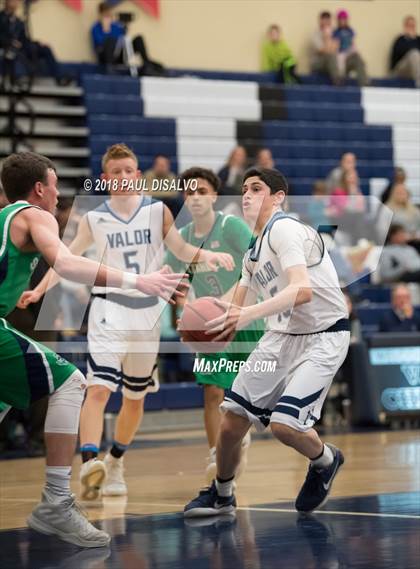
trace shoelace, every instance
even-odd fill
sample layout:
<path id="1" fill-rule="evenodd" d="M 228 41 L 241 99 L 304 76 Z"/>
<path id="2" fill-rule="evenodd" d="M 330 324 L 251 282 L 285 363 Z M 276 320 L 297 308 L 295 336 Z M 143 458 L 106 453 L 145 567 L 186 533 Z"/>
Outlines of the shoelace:
<path id="1" fill-rule="evenodd" d="M 90 521 L 89 521 L 87 512 L 76 500 L 73 493 L 68 499 L 63 502 L 63 505 L 68 509 L 69 517 L 73 519 L 73 520 L 79 528 L 87 529 L 91 530 L 92 528 Z M 80 514 L 75 516 L 74 514 Z"/>

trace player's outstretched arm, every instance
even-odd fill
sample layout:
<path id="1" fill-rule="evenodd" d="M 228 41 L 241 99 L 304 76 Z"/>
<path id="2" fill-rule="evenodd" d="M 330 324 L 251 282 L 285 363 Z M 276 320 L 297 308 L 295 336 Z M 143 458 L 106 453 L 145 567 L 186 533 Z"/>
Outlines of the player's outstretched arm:
<path id="1" fill-rule="evenodd" d="M 16 307 L 26 309 L 29 304 L 38 302 L 43 295 L 60 281 L 60 277 L 54 268 L 50 268 L 35 288 L 24 292 L 18 302 Z M 93 237 L 88 222 L 87 215 L 84 215 L 80 221 L 76 235 L 68 248 L 75 255 L 83 255 L 93 243 Z"/>
<path id="2" fill-rule="evenodd" d="M 173 254 L 180 260 L 187 263 L 192 263 L 205 262 L 211 270 L 217 270 L 219 266 L 223 267 L 230 271 L 234 269 L 235 264 L 232 256 L 227 253 L 209 251 L 198 248 L 186 242 L 181 235 L 175 225 L 173 215 L 169 209 L 165 204 L 164 209 L 163 232 L 164 243 Z"/>
<path id="3" fill-rule="evenodd" d="M 61 241 L 59 237 L 57 220 L 49 213 L 32 207 L 21 214 L 25 216 L 28 233 L 35 247 L 45 259 L 48 264 L 62 277 L 72 281 L 88 285 L 106 286 L 127 289 L 137 289 L 148 295 L 161 297 L 173 303 L 172 296 L 184 296 L 184 291 L 190 286 L 182 280 L 185 275 L 177 273 L 169 273 L 167 269 L 145 275 L 137 275 L 133 273 L 124 272 L 101 264 L 97 262 L 74 254 Z"/>

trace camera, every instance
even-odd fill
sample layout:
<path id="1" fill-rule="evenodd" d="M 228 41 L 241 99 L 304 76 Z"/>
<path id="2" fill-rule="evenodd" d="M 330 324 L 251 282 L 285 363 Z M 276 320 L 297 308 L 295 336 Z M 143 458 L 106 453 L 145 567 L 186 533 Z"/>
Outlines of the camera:
<path id="1" fill-rule="evenodd" d="M 117 18 L 118 16 L 118 20 L 122 25 L 126 26 L 134 20 L 135 18 L 134 14 L 129 12 L 120 12 L 122 13 L 118 13 Z"/>

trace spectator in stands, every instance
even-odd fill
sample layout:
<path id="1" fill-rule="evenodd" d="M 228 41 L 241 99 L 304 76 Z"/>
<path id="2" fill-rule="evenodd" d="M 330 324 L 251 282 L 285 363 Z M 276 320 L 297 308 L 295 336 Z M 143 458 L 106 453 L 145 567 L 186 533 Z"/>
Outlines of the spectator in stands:
<path id="1" fill-rule="evenodd" d="M 343 176 L 346 172 L 356 170 L 357 162 L 355 154 L 351 153 L 344 153 L 341 158 L 340 165 L 333 169 L 328 175 L 326 181 L 327 189 L 329 193 L 330 193 L 341 184 Z"/>
<path id="2" fill-rule="evenodd" d="M 151 197 L 160 199 L 168 205 L 175 218 L 183 204 L 183 199 L 179 192 L 175 189 L 171 188 L 171 183 L 174 188 L 176 181 L 176 176 L 171 170 L 171 165 L 169 157 L 160 153 L 154 157 L 152 168 L 143 173 L 146 180 L 146 185 L 147 191 Z"/>
<path id="3" fill-rule="evenodd" d="M 380 322 L 379 329 L 382 332 L 391 332 L 395 333 L 402 332 L 413 332 L 420 331 L 420 312 L 414 309 L 411 298 L 411 294 L 409 289 L 406 285 L 400 284 L 392 290 L 392 309 L 386 312 Z"/>
<path id="4" fill-rule="evenodd" d="M 256 160 L 255 167 L 260 168 L 268 168 L 270 169 L 275 168 L 275 165 L 271 150 L 268 148 L 262 148 L 258 150 L 256 156 Z"/>
<path id="5" fill-rule="evenodd" d="M 331 219 L 338 225 L 338 229 L 348 235 L 351 239 L 351 244 L 356 244 L 360 238 L 370 238 L 369 226 L 366 223 L 366 201 L 360 189 L 358 176 L 356 170 L 352 169 L 344 172 L 340 184 L 331 194 L 329 210 Z"/>
<path id="6" fill-rule="evenodd" d="M 121 23 L 114 21 L 113 7 L 106 2 L 101 2 L 98 6 L 98 10 L 99 20 L 91 27 L 91 36 L 94 50 L 99 64 L 103 65 L 106 73 L 112 72 L 113 65 L 124 63 L 124 45 L 127 40 L 125 27 Z M 139 71 L 143 75 L 159 75 L 163 73 L 163 66 L 156 62 L 150 60 L 147 51 L 145 43 L 142 36 L 136 36 L 131 42 L 133 51 L 141 57 L 143 64 Z"/>
<path id="7" fill-rule="evenodd" d="M 381 203 L 385 203 L 389 200 L 393 186 L 397 184 L 405 184 L 406 180 L 406 173 L 404 169 L 400 167 L 396 167 L 394 170 L 393 177 L 389 182 L 387 186 L 383 192 L 381 196 Z"/>
<path id="8" fill-rule="evenodd" d="M 311 71 L 319 73 L 326 73 L 330 78 L 333 84 L 340 85 L 341 81 L 339 72 L 337 55 L 338 49 L 338 44 L 337 40 L 333 38 L 332 17 L 330 12 L 324 11 L 319 16 L 319 28 L 313 33 L 311 44 Z"/>
<path id="9" fill-rule="evenodd" d="M 296 60 L 293 55 L 290 48 L 281 36 L 281 31 L 279 25 L 273 24 L 268 28 L 267 37 L 262 46 L 262 71 L 269 72 L 276 72 L 281 83 L 295 84 L 300 82 L 296 74 Z"/>
<path id="10" fill-rule="evenodd" d="M 407 16 L 403 22 L 403 34 L 396 38 L 392 46 L 390 67 L 394 76 L 411 79 L 415 82 L 416 87 L 420 88 L 420 37 L 417 33 L 416 28 L 416 19 L 412 16 Z"/>
<path id="11" fill-rule="evenodd" d="M 243 175 L 247 165 L 247 152 L 244 146 L 236 146 L 232 151 L 225 166 L 217 173 L 222 183 L 221 191 L 218 193 L 221 195 L 241 194 L 242 188 L 242 183 Z"/>
<path id="12" fill-rule="evenodd" d="M 327 188 L 325 181 L 321 180 L 317 180 L 314 184 L 311 198 L 306 209 L 306 216 L 309 224 L 315 228 L 324 228 L 330 225 L 330 219 L 329 214 L 331 213 L 328 206 L 329 204 L 329 200 Z"/>
<path id="13" fill-rule="evenodd" d="M 387 242 L 382 252 L 379 268 L 379 274 L 381 281 L 385 283 L 406 282 L 415 282 L 420 283 L 420 255 L 415 248 L 408 244 L 409 237 L 405 228 L 401 225 L 396 224 L 390 226 Z"/>
<path id="14" fill-rule="evenodd" d="M 389 197 L 385 204 L 393 213 L 393 224 L 402 225 L 409 235 L 408 240 L 413 242 L 414 246 L 418 247 L 420 238 L 420 210 L 412 203 L 409 192 L 404 184 L 400 183 L 393 186 Z M 381 239 L 385 239 L 388 229 L 387 218 L 388 218 L 386 210 L 382 208 L 378 215 L 377 226 L 377 232 Z"/>
<path id="15" fill-rule="evenodd" d="M 37 66 L 38 62 L 43 62 L 47 70 L 49 76 L 53 77 L 58 85 L 67 85 L 71 82 L 70 78 L 64 76 L 61 72 L 60 67 L 55 57 L 53 52 L 49 46 L 40 42 L 32 41 L 27 35 L 24 22 L 16 15 L 22 0 L 5 0 L 4 10 L 0 12 L 0 47 L 8 54 L 8 58 L 12 60 L 19 57 L 24 60 L 25 64 L 32 70 Z"/>
<path id="16" fill-rule="evenodd" d="M 345 10 L 340 10 L 337 14 L 337 27 L 333 34 L 333 38 L 338 41 L 338 62 L 341 75 L 348 76 L 350 72 L 355 71 L 358 84 L 361 86 L 367 85 L 369 81 L 367 76 L 365 63 L 355 46 L 354 40 L 355 34 L 354 30 L 349 25 L 349 13 Z"/>

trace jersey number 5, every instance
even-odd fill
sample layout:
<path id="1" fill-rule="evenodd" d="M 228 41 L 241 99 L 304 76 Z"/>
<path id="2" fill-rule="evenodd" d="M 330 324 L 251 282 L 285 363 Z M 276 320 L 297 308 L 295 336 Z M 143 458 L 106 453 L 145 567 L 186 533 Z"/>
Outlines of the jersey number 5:
<path id="1" fill-rule="evenodd" d="M 130 251 L 132 252 L 124 252 L 123 254 L 126 267 L 128 269 L 137 274 L 140 274 L 140 266 L 137 262 L 133 261 L 132 262 L 132 258 L 136 256 L 138 252 L 134 251 Z"/>

